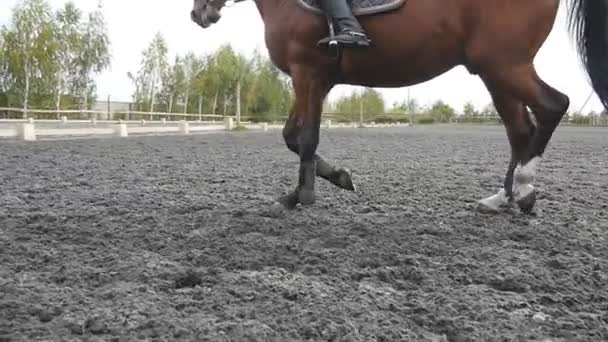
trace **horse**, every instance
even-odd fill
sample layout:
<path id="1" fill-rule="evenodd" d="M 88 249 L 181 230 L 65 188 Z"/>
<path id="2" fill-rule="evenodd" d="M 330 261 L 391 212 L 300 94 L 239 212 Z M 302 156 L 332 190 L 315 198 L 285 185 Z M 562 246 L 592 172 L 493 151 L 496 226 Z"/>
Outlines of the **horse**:
<path id="1" fill-rule="evenodd" d="M 316 202 L 315 179 L 320 177 L 345 190 L 355 191 L 350 169 L 332 165 L 317 153 L 320 137 L 322 103 L 332 88 L 339 84 L 373 87 L 405 87 L 428 81 L 458 66 L 462 66 L 482 80 L 503 123 L 511 151 L 511 156 L 504 181 L 497 193 L 478 201 L 480 207 L 495 212 L 515 203 L 524 214 L 531 214 L 536 202 L 536 190 L 533 185 L 538 165 L 555 130 L 570 106 L 570 98 L 544 82 L 537 73 L 533 64 L 534 58 L 552 30 L 561 0 L 402 0 L 390 9 L 355 13 L 371 42 L 368 48 L 339 48 L 338 56 L 328 48 L 318 46 L 317 42 L 331 33 L 331 21 L 322 12 L 311 10 L 304 0 L 254 0 L 264 24 L 266 45 L 272 63 L 291 78 L 295 97 L 282 133 L 286 147 L 300 157 L 297 187 L 276 200 L 288 209 L 312 205 Z M 575 41 L 579 56 L 594 89 L 604 107 L 608 107 L 608 0 L 568 0 L 568 28 Z M 218 22 L 228 0 L 195 0 L 190 19 L 204 29 Z M 379 0 L 387 4 L 394 4 L 396 0 Z M 247 0 L 233 0 L 231 5 Z"/>

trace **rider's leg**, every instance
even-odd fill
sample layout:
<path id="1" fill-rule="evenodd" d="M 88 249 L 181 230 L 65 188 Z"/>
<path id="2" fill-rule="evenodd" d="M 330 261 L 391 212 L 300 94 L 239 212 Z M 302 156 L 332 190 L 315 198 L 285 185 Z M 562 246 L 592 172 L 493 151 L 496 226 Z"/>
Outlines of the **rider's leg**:
<path id="1" fill-rule="evenodd" d="M 368 46 L 369 42 L 360 24 L 353 14 L 348 0 L 320 0 L 319 3 L 323 10 L 331 19 L 336 30 L 335 40 L 342 44 L 349 45 Z M 327 37 L 318 42 L 320 44 L 327 44 L 331 39 Z"/>

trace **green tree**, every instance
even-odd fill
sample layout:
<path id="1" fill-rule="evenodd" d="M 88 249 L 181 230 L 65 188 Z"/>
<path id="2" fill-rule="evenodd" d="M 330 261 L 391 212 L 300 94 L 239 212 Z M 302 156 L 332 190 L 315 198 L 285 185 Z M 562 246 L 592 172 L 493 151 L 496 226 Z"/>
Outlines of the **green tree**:
<path id="1" fill-rule="evenodd" d="M 6 36 L 5 31 L 5 27 L 0 30 L 0 92 L 6 101 L 4 105 L 8 106 L 8 102 L 6 99 L 6 95 L 8 91 L 12 86 L 11 79 L 10 75 L 8 71 L 9 70 L 8 61 L 8 54 L 3 52 L 7 51 L 8 47 L 5 42 L 4 37 Z"/>
<path id="2" fill-rule="evenodd" d="M 452 107 L 440 100 L 437 100 L 432 106 L 429 110 L 428 113 L 429 116 L 434 119 L 435 122 L 449 122 L 456 115 L 455 111 Z"/>
<path id="3" fill-rule="evenodd" d="M 211 55 L 204 57 L 204 68 L 197 74 L 192 83 L 191 92 L 200 95 L 208 99 L 213 99 L 213 101 L 205 101 L 213 114 L 217 113 L 218 108 L 222 108 L 222 113 L 225 115 L 234 108 L 237 114 L 239 110 L 237 106 L 239 88 L 241 93 L 245 95 L 252 81 L 252 73 L 251 60 L 249 60 L 241 54 L 237 54 L 230 45 L 223 45 Z"/>
<path id="4" fill-rule="evenodd" d="M 137 93 L 134 96 L 137 102 L 149 103 L 149 111 L 153 113 L 156 97 L 160 90 L 162 85 L 162 77 L 165 75 L 168 64 L 167 60 L 168 50 L 167 44 L 162 34 L 158 31 L 148 46 L 142 53 L 141 65 L 136 77 L 129 76 L 134 81 Z"/>
<path id="5" fill-rule="evenodd" d="M 381 93 L 372 88 L 365 88 L 361 93 L 354 92 L 350 95 L 339 98 L 334 105 L 337 112 L 349 115 L 351 120 L 355 120 L 360 114 L 371 118 L 383 115 L 385 112 L 385 104 Z"/>
<path id="6" fill-rule="evenodd" d="M 188 110 L 190 101 L 190 94 L 196 80 L 199 74 L 205 67 L 205 63 L 203 59 L 197 57 L 194 53 L 190 52 L 184 57 L 183 65 L 184 87 L 184 105 L 183 112 L 187 114 Z M 201 90 L 200 94 L 202 97 L 203 93 Z"/>
<path id="7" fill-rule="evenodd" d="M 472 102 L 468 102 L 464 105 L 463 112 L 463 116 L 466 118 L 470 118 L 477 117 L 479 114 L 474 106 Z"/>
<path id="8" fill-rule="evenodd" d="M 247 91 L 245 108 L 253 121 L 268 121 L 276 119 L 278 115 L 283 115 L 289 111 L 289 107 L 292 100 L 292 95 L 289 83 L 286 79 L 270 60 L 264 58 L 257 52 L 252 59 L 252 79 Z"/>
<path id="9" fill-rule="evenodd" d="M 42 102 L 51 97 L 50 75 L 54 75 L 56 66 L 51 57 L 57 49 L 50 6 L 45 0 L 23 0 L 14 9 L 10 28 L 3 27 L 0 39 L 3 43 L 2 55 L 4 74 L 2 83 L 5 89 L 16 96 L 24 109 L 23 118 L 27 116 L 26 112 L 30 105 L 32 92 L 36 92 L 37 102 Z"/>
<path id="10" fill-rule="evenodd" d="M 406 100 L 400 103 L 395 103 L 391 109 L 390 112 L 397 113 L 402 113 L 415 114 L 420 112 L 421 111 L 421 107 L 419 104 L 418 100 L 417 100 L 413 98 L 412 99 Z"/>
<path id="11" fill-rule="evenodd" d="M 185 80 L 184 65 L 180 57 L 176 56 L 175 62 L 171 67 L 166 69 L 162 77 L 162 87 L 159 96 L 161 102 L 165 105 L 167 112 L 172 113 L 175 101 L 183 94 L 186 87 Z"/>
<path id="12" fill-rule="evenodd" d="M 250 71 L 250 65 L 244 56 L 236 53 L 230 45 L 224 45 L 211 57 L 208 70 L 208 76 L 210 76 L 211 84 L 215 83 L 216 93 L 216 99 L 218 91 L 221 91 L 223 96 L 223 114 L 225 116 L 232 100 L 237 92 L 237 88 L 242 88 L 247 81 L 247 77 Z"/>
<path id="13" fill-rule="evenodd" d="M 111 61 L 110 46 L 110 42 L 104 17 L 102 3 L 99 1 L 97 9 L 88 15 L 88 20 L 82 29 L 80 43 L 76 55 L 75 64 L 77 72 L 76 90 L 75 90 L 81 99 L 80 104 L 81 109 L 87 109 L 96 91 L 95 83 L 93 79 L 94 75 L 100 73 L 108 67 Z"/>
<path id="14" fill-rule="evenodd" d="M 56 35 L 58 43 L 58 48 L 54 57 L 57 64 L 55 95 L 55 108 L 59 111 L 61 108 L 61 99 L 67 92 L 74 91 L 77 87 L 78 76 L 75 72 L 77 69 L 77 58 L 83 39 L 81 32 L 81 22 L 82 14 L 80 10 L 76 8 L 73 2 L 67 2 L 63 8 L 56 13 Z"/>
<path id="15" fill-rule="evenodd" d="M 483 109 L 480 113 L 481 116 L 488 117 L 494 117 L 498 116 L 498 112 L 497 112 L 493 103 L 488 103 Z"/>

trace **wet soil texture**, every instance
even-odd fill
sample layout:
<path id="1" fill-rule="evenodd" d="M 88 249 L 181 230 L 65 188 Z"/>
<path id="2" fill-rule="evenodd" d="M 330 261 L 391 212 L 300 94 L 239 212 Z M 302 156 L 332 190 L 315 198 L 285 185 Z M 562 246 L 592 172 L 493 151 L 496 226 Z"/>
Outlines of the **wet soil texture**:
<path id="1" fill-rule="evenodd" d="M 276 341 L 608 341 L 608 129 L 559 127 L 539 168 L 535 184 L 540 194 L 535 214 L 526 217 L 513 207 L 495 215 L 476 211 L 476 201 L 500 190 L 510 154 L 503 127 L 427 127 L 415 128 L 323 130 L 319 152 L 329 161 L 352 169 L 358 192 L 345 192 L 319 179 L 316 205 L 286 212 L 272 206 L 273 199 L 292 190 L 297 179 L 298 159 L 283 144 L 280 131 L 226 133 L 184 136 L 115 138 L 0 143 L 0 341 L 41 340 L 129 341 L 133 340 Z"/>

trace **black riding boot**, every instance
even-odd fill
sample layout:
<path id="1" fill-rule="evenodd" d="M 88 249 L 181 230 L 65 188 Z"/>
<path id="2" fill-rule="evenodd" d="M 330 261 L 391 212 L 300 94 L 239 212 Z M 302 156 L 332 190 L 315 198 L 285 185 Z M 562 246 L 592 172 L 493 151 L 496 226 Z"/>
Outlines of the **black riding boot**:
<path id="1" fill-rule="evenodd" d="M 335 30 L 335 36 L 332 38 L 339 43 L 346 45 L 361 46 L 369 46 L 369 41 L 365 34 L 363 29 L 358 21 L 353 14 L 348 0 L 319 0 L 318 2 L 327 16 L 331 17 Z M 329 43 L 332 39 L 331 37 L 326 37 L 318 42 L 319 45 L 324 45 Z"/>

